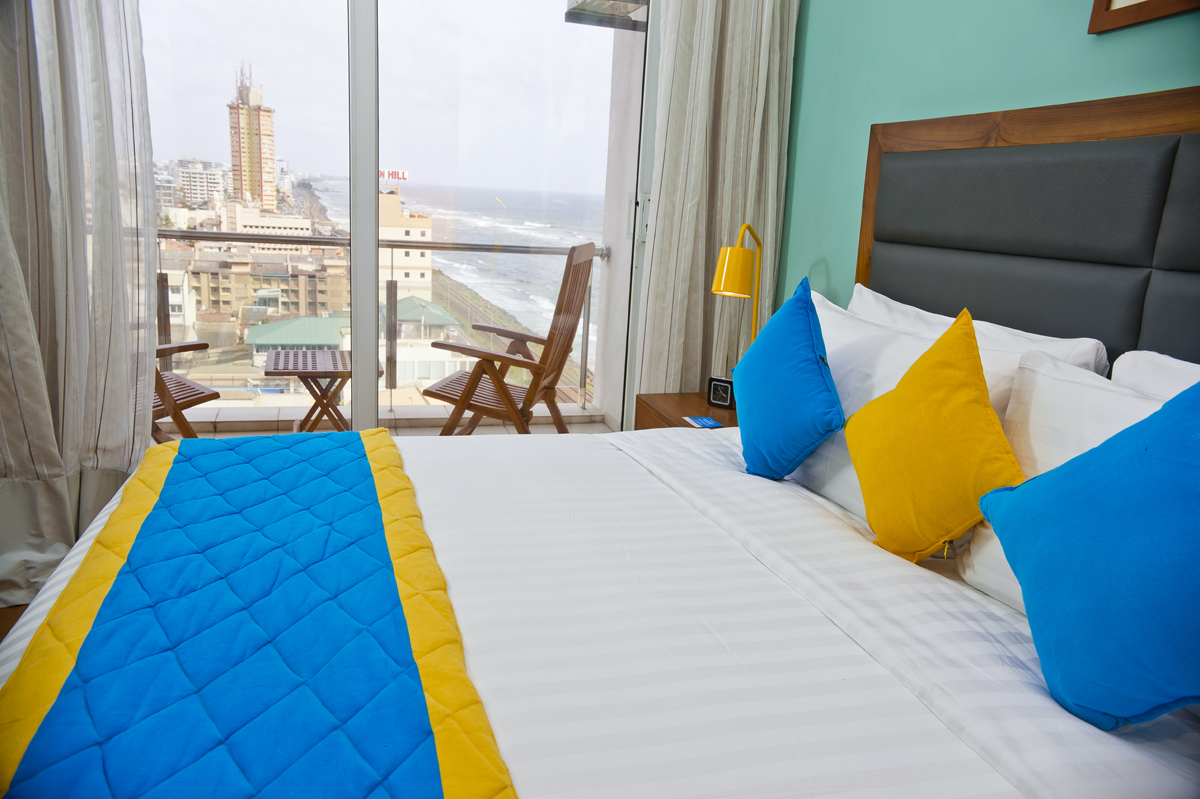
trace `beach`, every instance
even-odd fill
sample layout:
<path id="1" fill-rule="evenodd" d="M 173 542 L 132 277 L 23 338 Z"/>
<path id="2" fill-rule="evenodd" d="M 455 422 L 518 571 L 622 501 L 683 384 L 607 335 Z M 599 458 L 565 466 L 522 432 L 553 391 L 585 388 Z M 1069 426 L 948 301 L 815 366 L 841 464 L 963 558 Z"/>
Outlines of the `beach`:
<path id="1" fill-rule="evenodd" d="M 568 247 L 588 240 L 600 243 L 603 220 L 603 196 L 595 195 L 400 184 L 399 190 L 408 210 L 429 215 L 433 220 L 433 240 L 494 244 Z M 543 335 L 549 328 L 562 277 L 564 256 L 550 256 L 445 252 L 433 252 L 433 266 L 447 276 L 471 288 L 482 297 L 511 314 L 526 327 Z M 314 177 L 309 179 L 328 219 L 349 229 L 349 182 L 346 178 Z M 597 293 L 593 292 L 592 339 L 595 343 L 595 330 Z"/>

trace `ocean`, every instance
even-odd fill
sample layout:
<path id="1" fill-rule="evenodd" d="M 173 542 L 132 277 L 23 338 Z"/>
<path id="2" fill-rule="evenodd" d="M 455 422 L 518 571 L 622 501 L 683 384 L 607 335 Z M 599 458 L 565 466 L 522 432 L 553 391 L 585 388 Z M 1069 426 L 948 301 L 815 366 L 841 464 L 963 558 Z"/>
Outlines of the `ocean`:
<path id="1" fill-rule="evenodd" d="M 432 216 L 434 241 L 541 246 L 569 246 L 587 241 L 601 243 L 604 197 L 599 195 L 400 184 L 399 192 L 408 210 Z M 565 256 L 553 256 L 444 252 L 433 252 L 433 266 L 510 313 L 531 330 L 543 335 L 549 328 L 562 277 Z M 349 230 L 349 180 L 341 178 L 314 178 L 310 179 L 330 218 Z M 595 345 L 598 293 L 593 289 L 590 340 Z"/>

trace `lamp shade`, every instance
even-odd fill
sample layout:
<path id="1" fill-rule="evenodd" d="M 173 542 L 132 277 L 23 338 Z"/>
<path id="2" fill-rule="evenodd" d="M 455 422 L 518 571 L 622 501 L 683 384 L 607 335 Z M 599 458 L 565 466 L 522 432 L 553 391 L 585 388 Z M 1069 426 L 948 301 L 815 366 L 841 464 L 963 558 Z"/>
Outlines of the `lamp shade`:
<path id="1" fill-rule="evenodd" d="M 751 298 L 754 286 L 756 250 L 742 247 L 721 247 L 718 263 L 712 287 L 712 294 L 744 298 Z"/>

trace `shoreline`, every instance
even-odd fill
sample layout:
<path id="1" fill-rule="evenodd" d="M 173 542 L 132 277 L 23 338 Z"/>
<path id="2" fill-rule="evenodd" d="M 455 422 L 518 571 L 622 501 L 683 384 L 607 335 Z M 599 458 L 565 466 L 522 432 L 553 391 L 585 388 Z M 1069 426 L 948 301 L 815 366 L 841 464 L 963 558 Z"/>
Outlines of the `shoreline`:
<path id="1" fill-rule="evenodd" d="M 348 237 L 348 232 L 341 227 L 340 223 L 330 219 L 326 206 L 321 201 L 310 180 L 304 180 L 294 183 L 294 192 L 297 202 L 302 208 L 302 213 L 310 218 L 316 224 L 333 226 L 333 236 Z"/>

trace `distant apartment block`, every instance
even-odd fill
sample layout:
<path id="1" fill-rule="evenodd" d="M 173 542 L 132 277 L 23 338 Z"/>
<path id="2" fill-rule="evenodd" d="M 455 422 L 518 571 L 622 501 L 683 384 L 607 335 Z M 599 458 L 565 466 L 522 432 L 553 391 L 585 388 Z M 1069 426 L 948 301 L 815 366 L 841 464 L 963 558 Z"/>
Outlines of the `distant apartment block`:
<path id="1" fill-rule="evenodd" d="M 265 212 L 259 207 L 236 200 L 229 200 L 220 206 L 220 230 L 228 232 L 274 235 L 307 236 L 313 235 L 313 221 L 306 216 L 270 213 Z M 256 252 L 289 252 L 304 253 L 309 251 L 308 247 L 299 245 L 259 243 L 253 246 Z"/>
<path id="2" fill-rule="evenodd" d="M 160 208 L 160 217 L 163 221 L 165 227 L 171 227 L 179 229 L 217 230 L 219 226 L 218 217 L 218 211 L 208 207 L 198 208 L 177 207 Z"/>
<path id="3" fill-rule="evenodd" d="M 176 202 L 175 193 L 175 181 L 172 175 L 156 172 L 155 177 L 156 206 L 160 216 L 169 209 L 174 207 Z"/>
<path id="4" fill-rule="evenodd" d="M 190 300 L 192 313 L 206 315 L 221 314 L 230 322 L 253 324 L 265 317 L 312 316 L 339 316 L 349 313 L 350 285 L 345 256 L 328 247 L 327 254 L 296 255 L 291 253 L 214 252 L 188 248 L 159 250 L 160 271 L 186 276 L 179 279 L 179 284 L 186 287 L 186 302 Z"/>
<path id="5" fill-rule="evenodd" d="M 275 171 L 276 167 L 273 120 L 274 109 L 263 106 L 263 88 L 251 86 L 246 74 L 242 73 L 239 78 L 235 102 L 228 103 L 232 175 L 231 196 L 235 199 L 258 202 L 263 210 L 274 211 L 277 206 Z"/>
<path id="6" fill-rule="evenodd" d="M 289 169 L 288 163 L 282 159 L 276 159 L 276 177 L 277 195 L 290 195 L 294 192 L 295 180 Z"/>
<path id="7" fill-rule="evenodd" d="M 432 302 L 432 250 L 425 245 L 433 241 L 433 221 L 431 217 L 406 211 L 398 193 L 380 193 L 379 200 L 379 238 L 403 241 L 412 245 L 401 248 L 379 248 L 379 261 L 380 300 L 386 300 L 386 280 L 396 280 L 399 297 L 416 296 Z"/>
<path id="8" fill-rule="evenodd" d="M 177 191 L 177 198 L 192 206 L 202 205 L 214 198 L 219 200 L 225 198 L 227 186 L 227 172 L 220 164 L 199 159 L 188 158 L 179 160 L 174 163 L 173 175 Z"/>

